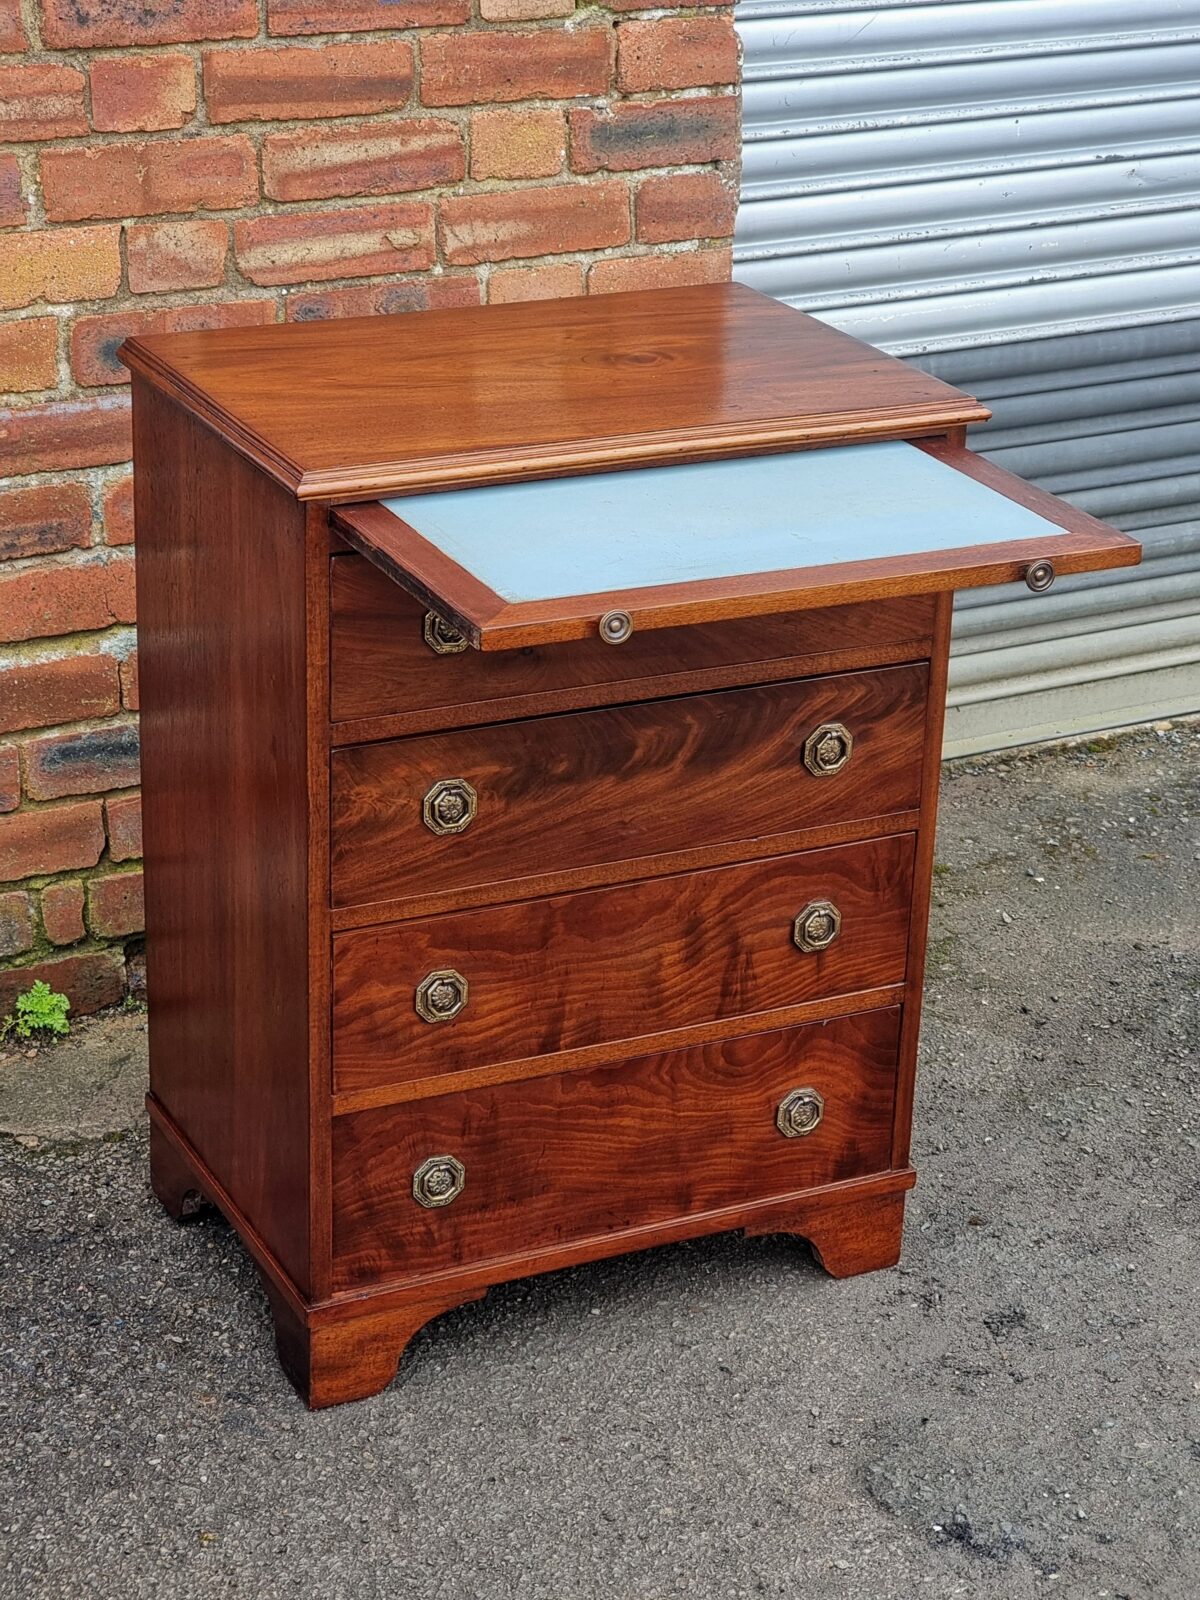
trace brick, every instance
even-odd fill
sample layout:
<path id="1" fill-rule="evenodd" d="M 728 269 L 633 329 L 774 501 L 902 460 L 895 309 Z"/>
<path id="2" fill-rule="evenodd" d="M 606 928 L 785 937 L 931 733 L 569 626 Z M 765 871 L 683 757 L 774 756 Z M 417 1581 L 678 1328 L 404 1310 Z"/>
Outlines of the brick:
<path id="1" fill-rule="evenodd" d="M 441 119 L 408 119 L 396 122 L 268 134 L 262 143 L 263 191 L 272 198 L 287 201 L 361 195 L 387 195 L 457 182 L 465 175 L 465 157 L 462 136 L 456 124 Z"/>
<path id="2" fill-rule="evenodd" d="M 294 294 L 288 297 L 287 313 L 289 321 L 311 321 L 350 316 L 386 315 L 481 304 L 480 284 L 474 274 L 460 273 L 398 280 L 379 284 L 372 283 L 328 290 Z"/>
<path id="3" fill-rule="evenodd" d="M 128 459 L 132 449 L 128 398 L 124 397 L 50 403 L 0 412 L 0 476 L 119 463 Z"/>
<path id="4" fill-rule="evenodd" d="M 120 556 L 108 561 L 93 560 L 75 565 L 57 563 L 31 567 L 0 578 L 0 640 L 7 642 L 103 629 L 118 623 L 131 623 L 135 618 L 132 557 Z"/>
<path id="5" fill-rule="evenodd" d="M 509 111 L 488 109 L 473 112 L 470 126 L 472 176 L 477 179 L 498 178 L 508 179 L 553 176 L 562 171 L 566 155 L 566 122 L 562 110 L 548 109 Z"/>
<path id="6" fill-rule="evenodd" d="M 582 264 L 574 262 L 561 262 L 529 267 L 499 268 L 491 273 L 488 286 L 488 300 L 491 304 L 578 296 L 584 292 Z"/>
<path id="7" fill-rule="evenodd" d="M 0 154 L 0 228 L 20 226 L 26 219 L 27 209 L 23 192 L 20 166 L 14 153 Z"/>
<path id="8" fill-rule="evenodd" d="M 75 67 L 49 64 L 0 66 L 0 139 L 16 142 L 72 137 L 88 132 L 84 94 L 86 79 Z"/>
<path id="9" fill-rule="evenodd" d="M 267 31 L 276 36 L 373 31 L 417 27 L 460 25 L 469 21 L 471 12 L 470 0 L 267 0 Z"/>
<path id="10" fill-rule="evenodd" d="M 112 861 L 119 862 L 140 858 L 142 854 L 142 818 L 140 794 L 134 793 L 106 799 L 104 805 L 109 844 L 109 856 Z"/>
<path id="11" fill-rule="evenodd" d="M 256 284 L 269 285 L 317 281 L 345 277 L 368 277 L 429 268 L 435 261 L 432 208 L 424 203 L 402 203 L 332 211 L 290 213 L 262 216 L 235 224 L 234 237 L 238 264 L 244 275 Z"/>
<path id="12" fill-rule="evenodd" d="M 21 13 L 21 0 L 0 0 L 0 52 L 9 53 L 20 53 L 27 49 L 28 40 Z"/>
<path id="13" fill-rule="evenodd" d="M 132 476 L 127 474 L 105 486 L 102 498 L 102 515 L 104 540 L 107 545 L 128 545 L 134 542 L 134 501 Z"/>
<path id="14" fill-rule="evenodd" d="M 589 270 L 587 291 L 591 294 L 683 286 L 728 281 L 732 268 L 732 251 L 728 248 L 693 251 L 669 256 L 655 255 L 610 259 L 594 263 Z"/>
<path id="15" fill-rule="evenodd" d="M 0 674 L 0 732 L 38 728 L 114 714 L 119 707 L 118 664 L 106 654 L 72 655 L 55 660 L 7 666 Z"/>
<path id="16" fill-rule="evenodd" d="M 245 134 L 212 137 L 130 142 L 48 151 L 42 156 L 42 184 L 47 216 L 53 221 L 70 221 L 88 218 L 117 218 L 240 206 L 255 201 L 258 191 L 254 148 Z"/>
<path id="17" fill-rule="evenodd" d="M 84 893 L 82 882 L 76 880 L 51 884 L 43 890 L 41 898 L 42 925 L 48 940 L 58 946 L 68 945 L 83 939 L 85 932 L 83 919 Z"/>
<path id="18" fill-rule="evenodd" d="M 630 234 L 628 190 L 619 182 L 588 185 L 565 185 L 448 198 L 442 202 L 441 219 L 445 259 L 452 264 L 469 264 L 604 248 L 628 242 Z"/>
<path id="19" fill-rule="evenodd" d="M 576 30 L 505 31 L 432 35 L 422 43 L 421 99 L 427 106 L 463 105 L 545 98 L 556 99 L 602 93 L 608 88 L 611 74 L 611 32 L 608 28 L 589 27 Z"/>
<path id="20" fill-rule="evenodd" d="M 739 110 L 736 96 L 723 96 L 622 104 L 602 110 L 579 108 L 570 111 L 573 169 L 588 173 L 602 169 L 622 171 L 644 168 L 698 163 L 737 158 L 740 149 Z"/>
<path id="21" fill-rule="evenodd" d="M 0 812 L 8 813 L 16 809 L 20 801 L 20 767 L 19 754 L 15 746 L 8 745 L 0 746 Z"/>
<path id="22" fill-rule="evenodd" d="M 14 489 L 0 494 L 0 561 L 57 553 L 90 543 L 92 515 L 88 490 L 79 482 Z"/>
<path id="23" fill-rule="evenodd" d="M 110 723 L 101 727 L 31 740 L 24 746 L 26 793 L 33 799 L 44 800 L 132 787 L 139 782 L 139 740 L 136 724 Z"/>
<path id="24" fill-rule="evenodd" d="M 135 649 L 120 665 L 121 704 L 128 710 L 137 711 L 140 706 L 138 665 L 138 653 Z"/>
<path id="25" fill-rule="evenodd" d="M 733 235 L 737 206 L 737 193 L 733 185 L 724 183 L 718 174 L 711 172 L 684 173 L 647 179 L 638 189 L 635 204 L 636 236 L 641 241 L 654 243 L 724 237 Z"/>
<path id="26" fill-rule="evenodd" d="M 145 0 L 43 0 L 42 43 L 53 49 L 165 44 L 218 39 L 253 37 L 258 30 L 257 0 L 169 0 L 165 3 L 149 3 Z"/>
<path id="27" fill-rule="evenodd" d="M 11 1012 L 17 996 L 26 991 L 39 979 L 46 981 L 55 992 L 65 994 L 70 1002 L 72 1019 L 91 1014 L 118 1003 L 126 992 L 123 965 L 120 951 L 99 951 L 35 962 L 0 973 L 0 1012 Z"/>
<path id="28" fill-rule="evenodd" d="M 205 100 L 210 121 L 217 123 L 252 120 L 320 118 L 385 111 L 402 107 L 410 96 L 413 79 L 413 50 L 406 41 L 390 40 L 381 42 L 326 44 L 318 47 L 285 47 L 267 51 L 257 48 L 205 52 L 203 70 Z"/>
<path id="29" fill-rule="evenodd" d="M 144 1006 L 148 999 L 145 949 L 136 947 L 125 951 L 125 976 L 129 998 L 140 1003 Z"/>
<path id="30" fill-rule="evenodd" d="M 191 57 L 183 53 L 152 56 L 124 56 L 95 59 L 89 65 L 92 123 L 97 130 L 118 132 L 149 131 L 182 127 L 196 110 L 195 66 Z"/>
<path id="31" fill-rule="evenodd" d="M 575 0 L 480 0 L 480 15 L 486 21 L 521 21 L 568 17 L 575 12 Z"/>
<path id="32" fill-rule="evenodd" d="M 0 324 L 0 390 L 11 393 L 23 393 L 57 387 L 57 357 L 58 321 L 52 315 L 23 321 Z"/>
<path id="33" fill-rule="evenodd" d="M 244 300 L 140 312 L 130 311 L 77 319 L 71 333 L 71 365 L 74 376 L 81 387 L 129 383 L 129 372 L 118 358 L 117 352 L 126 337 L 143 333 L 260 325 L 275 321 L 275 304 L 269 300 Z"/>
<path id="34" fill-rule="evenodd" d="M 0 896 L 0 957 L 9 957 L 27 952 L 34 945 L 35 935 L 32 900 L 28 893 L 21 891 L 11 891 Z"/>
<path id="35" fill-rule="evenodd" d="M 128 870 L 123 872 L 94 878 L 89 881 L 87 890 L 89 927 L 98 937 L 120 937 L 144 931 L 144 908 L 143 875 L 140 870 Z"/>
<path id="36" fill-rule="evenodd" d="M 25 953 L 32 948 L 35 941 L 35 929 L 32 898 L 26 891 L 11 891 L 0 896 L 0 957 L 9 957 Z"/>
<path id="37" fill-rule="evenodd" d="M 681 9 L 685 8 L 689 10 L 723 6 L 727 4 L 729 0 L 656 0 L 653 9 Z M 646 0 L 604 0 L 605 8 L 610 11 L 619 13 L 648 10 Z"/>
<path id="38" fill-rule="evenodd" d="M 735 83 L 738 77 L 738 44 L 731 17 L 697 17 L 627 22 L 618 27 L 617 85 L 628 93 Z"/>
<path id="39" fill-rule="evenodd" d="M 0 820 L 0 881 L 10 882 L 33 876 L 92 867 L 97 863 L 105 845 L 100 802 L 91 800 L 19 811 Z"/>
<path id="40" fill-rule="evenodd" d="M 121 275 L 118 227 L 92 227 L 75 229 L 43 229 L 25 233 L 0 235 L 0 309 L 24 308 L 40 300 L 56 304 L 111 297 L 119 288 Z"/>
<path id="41" fill-rule="evenodd" d="M 126 252 L 129 287 L 134 294 L 216 287 L 223 281 L 229 244 L 228 226 L 225 222 L 211 219 L 190 219 L 135 225 L 126 228 Z"/>

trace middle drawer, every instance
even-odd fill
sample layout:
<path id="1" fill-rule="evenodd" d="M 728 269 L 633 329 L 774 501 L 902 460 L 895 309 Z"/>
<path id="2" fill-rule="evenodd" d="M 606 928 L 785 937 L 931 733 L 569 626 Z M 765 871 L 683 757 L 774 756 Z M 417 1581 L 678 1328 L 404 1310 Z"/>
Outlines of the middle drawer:
<path id="1" fill-rule="evenodd" d="M 900 984 L 906 968 L 914 835 L 904 834 L 766 860 L 355 930 L 334 938 L 333 1061 L 335 1091 L 350 1093 L 541 1057 L 545 1058 L 759 1014 L 781 1024 L 795 1019 L 783 1013 L 802 1003 Z"/>
<path id="2" fill-rule="evenodd" d="M 338 907 L 459 890 L 714 845 L 782 835 L 826 824 L 886 815 L 918 806 L 928 667 L 922 663 L 660 700 L 347 748 L 332 756 L 331 843 L 332 903 Z"/>

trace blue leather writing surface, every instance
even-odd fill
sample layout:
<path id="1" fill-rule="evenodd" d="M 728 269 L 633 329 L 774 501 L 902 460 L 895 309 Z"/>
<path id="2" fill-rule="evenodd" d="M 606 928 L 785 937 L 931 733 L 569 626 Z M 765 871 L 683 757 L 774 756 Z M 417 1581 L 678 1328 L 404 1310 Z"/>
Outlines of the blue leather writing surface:
<path id="1" fill-rule="evenodd" d="M 1058 535 L 1062 528 L 909 444 L 887 442 L 678 466 L 650 468 L 389 499 L 385 506 L 510 603 L 938 551 Z"/>

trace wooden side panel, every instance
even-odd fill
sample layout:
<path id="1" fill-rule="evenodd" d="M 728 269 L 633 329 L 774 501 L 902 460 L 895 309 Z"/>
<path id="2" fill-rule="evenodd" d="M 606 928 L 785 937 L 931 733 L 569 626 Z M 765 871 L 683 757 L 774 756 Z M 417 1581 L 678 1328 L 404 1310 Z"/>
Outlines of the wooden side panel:
<path id="1" fill-rule="evenodd" d="M 780 616 L 756 617 L 634 635 L 617 649 L 595 637 L 563 644 L 483 655 L 473 650 L 438 656 L 423 640 L 424 606 L 359 554 L 338 554 L 331 561 L 331 715 L 335 721 L 407 711 L 443 710 L 442 726 L 487 718 L 474 714 L 477 703 L 496 708 L 504 701 L 561 694 L 564 706 L 586 703 L 586 690 L 608 688 L 615 697 L 626 683 L 689 672 L 848 650 L 871 651 L 881 646 L 929 638 L 932 626 L 934 601 L 929 595 Z"/>
<path id="2" fill-rule="evenodd" d="M 337 1091 L 351 1091 L 558 1053 L 897 983 L 904 978 L 914 836 L 900 835 L 826 850 L 348 932 L 334 940 L 334 1083 Z M 453 968 L 468 982 L 468 1003 L 457 1018 L 431 1023 L 418 1016 L 413 996 L 427 973 Z M 842 912 L 841 934 L 822 952 L 800 951 L 792 940 L 792 922 L 809 902 L 829 899 Z"/>
<path id="3" fill-rule="evenodd" d="M 331 877 L 334 905 L 343 906 L 490 884 L 514 893 L 521 879 L 603 863 L 629 861 L 632 876 L 639 858 L 739 840 L 750 855 L 766 840 L 825 823 L 890 815 L 918 805 L 927 668 L 916 665 L 670 699 L 344 749 L 333 756 Z M 438 835 L 425 824 L 422 801 L 445 779 L 466 782 L 477 796 L 478 813 L 462 833 Z M 815 776 L 804 763 L 805 742 L 816 729 L 831 722 L 845 727 L 854 744 L 842 770 Z"/>
<path id="4" fill-rule="evenodd" d="M 336 1119 L 334 1134 L 334 1282 L 337 1289 L 360 1288 L 396 1275 L 417 1276 L 541 1250 L 652 1223 L 797 1191 L 886 1169 L 889 1163 L 899 1012 L 890 1008 L 815 1025 L 651 1056 L 605 1068 L 502 1085 Z M 426 1210 L 412 1198 L 412 1175 L 425 1159 L 450 1154 L 466 1169 L 464 1191 L 446 1207 Z M 781 1136 L 774 1119 L 785 1094 L 811 1086 L 824 1098 L 824 1117 L 813 1133 L 793 1139 Z"/>
<path id="5" fill-rule="evenodd" d="M 310 1288 L 309 851 L 306 672 L 305 512 L 292 497 L 157 392 L 135 379 L 134 422 L 140 668 L 151 1091 L 298 1286 Z"/>
<path id="6" fill-rule="evenodd" d="M 921 812 L 914 863 L 913 893 L 904 1012 L 897 1088 L 893 1158 L 897 1167 L 909 1163 L 912 1119 L 922 1011 L 928 928 L 935 849 L 945 708 L 953 606 L 952 595 L 939 596 L 933 653 L 930 665 L 930 686 L 921 773 Z"/>

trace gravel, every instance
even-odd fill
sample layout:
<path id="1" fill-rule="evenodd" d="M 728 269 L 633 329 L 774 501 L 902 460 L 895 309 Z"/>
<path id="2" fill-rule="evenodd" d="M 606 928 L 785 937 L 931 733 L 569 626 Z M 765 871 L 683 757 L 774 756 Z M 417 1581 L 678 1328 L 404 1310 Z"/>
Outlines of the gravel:
<path id="1" fill-rule="evenodd" d="M 718 1237 L 505 1286 L 425 1329 L 384 1396 L 316 1415 L 304 1412 L 275 1363 L 263 1291 L 234 1237 L 216 1215 L 172 1225 L 147 1193 L 139 1017 L 83 1026 L 71 1047 L 0 1061 L 0 1593 L 4 1597 L 256 1597 L 627 1600 L 780 1596 L 836 1600 L 1013 1600 L 1056 1593 L 1085 1600 L 1195 1600 L 1200 1593 L 1200 1346 L 1197 1158 L 1200 1034 L 1200 725 L 1184 723 L 946 769 L 914 1158 L 918 1169 L 901 1268 L 839 1283 L 824 1276 L 795 1241 Z"/>

